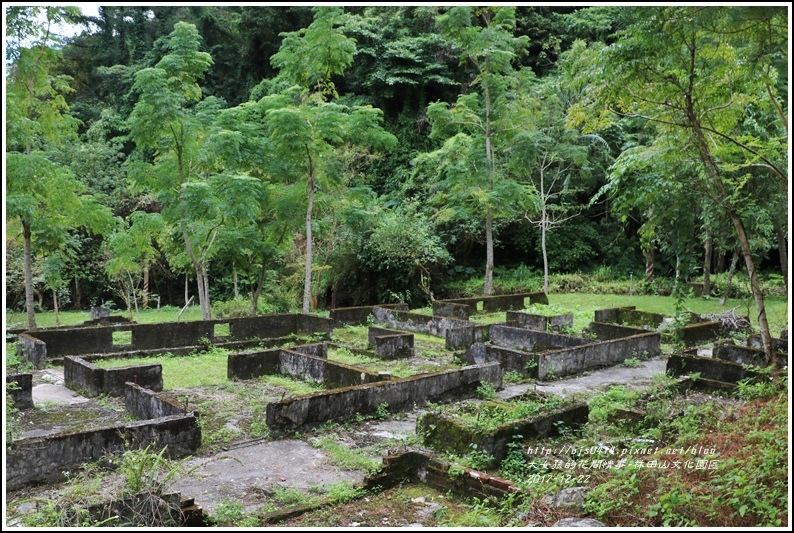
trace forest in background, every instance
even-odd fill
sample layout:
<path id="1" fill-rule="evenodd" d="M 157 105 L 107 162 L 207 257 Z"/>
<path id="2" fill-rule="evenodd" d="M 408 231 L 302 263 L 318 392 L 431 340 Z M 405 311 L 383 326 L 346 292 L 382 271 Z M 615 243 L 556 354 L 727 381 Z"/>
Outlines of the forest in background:
<path id="1" fill-rule="evenodd" d="M 519 268 L 548 280 L 549 273 L 596 272 L 615 278 L 633 277 L 650 287 L 659 278 L 710 283 L 710 275 L 744 267 L 759 315 L 764 313 L 760 274 L 788 282 L 788 6 L 775 6 L 420 7 L 112 6 L 91 17 L 69 7 L 6 6 L 6 306 L 28 312 L 28 327 L 35 327 L 34 308 L 77 309 L 115 301 L 117 306 L 184 305 L 187 294 L 196 296 L 204 318 L 212 317 L 212 303 L 245 297 L 251 310 L 273 312 L 404 301 L 418 306 L 447 295 L 452 282 L 483 278 L 483 294 L 493 293 L 493 274 Z M 66 21 L 86 28 L 70 39 L 53 34 L 51 24 Z"/>

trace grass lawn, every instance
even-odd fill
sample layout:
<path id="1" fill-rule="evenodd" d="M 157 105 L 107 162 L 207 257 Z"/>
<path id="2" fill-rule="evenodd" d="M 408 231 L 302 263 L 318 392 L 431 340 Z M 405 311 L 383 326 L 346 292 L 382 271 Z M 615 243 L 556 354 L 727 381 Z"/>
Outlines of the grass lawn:
<path id="1" fill-rule="evenodd" d="M 593 312 L 598 309 L 626 306 L 633 306 L 642 311 L 661 313 L 666 316 L 673 316 L 675 312 L 675 300 L 669 296 L 639 296 L 596 294 L 549 294 L 549 302 L 551 306 L 558 306 L 564 312 L 574 312 L 574 329 L 579 331 L 594 319 Z M 693 298 L 685 301 L 686 310 L 699 314 L 717 314 L 736 308 L 734 312 L 749 317 L 754 328 L 758 329 L 757 317 L 754 301 L 750 299 L 728 299 L 725 306 L 721 306 L 718 298 Z M 778 337 L 782 329 L 788 326 L 788 301 L 780 297 L 770 296 L 765 299 L 765 307 L 768 321 L 772 335 Z"/>
<path id="2" fill-rule="evenodd" d="M 566 293 L 549 295 L 550 309 L 536 309 L 543 314 L 556 313 L 574 313 L 574 330 L 579 331 L 593 320 L 593 311 L 610 307 L 635 306 L 638 310 L 661 313 L 667 316 L 673 316 L 675 312 L 675 300 L 669 296 L 653 296 L 639 295 L 635 296 L 603 294 Z M 693 298 L 685 301 L 685 309 L 700 314 L 715 314 L 736 308 L 735 312 L 749 317 L 754 328 L 757 329 L 757 315 L 753 299 L 729 299 L 725 306 L 721 306 L 718 298 Z M 782 296 L 766 296 L 765 303 L 768 320 L 773 337 L 777 337 L 788 324 L 788 301 Z M 133 314 L 133 320 L 140 323 L 176 322 L 180 307 L 165 306 L 160 309 L 141 310 L 138 315 Z M 66 311 L 60 313 L 60 324 L 63 326 L 79 324 L 90 319 L 90 311 Z M 26 313 L 6 311 L 6 327 L 24 327 L 26 320 Z M 56 326 L 54 312 L 36 313 L 37 326 L 42 327 Z M 504 313 L 483 315 L 473 314 L 471 320 L 486 323 L 504 321 Z M 179 321 L 201 320 L 199 306 L 191 306 L 180 316 Z M 430 307 L 411 311 L 432 314 Z M 129 313 L 116 311 L 115 315 L 129 316 Z M 316 314 L 328 314 L 324 312 Z"/>

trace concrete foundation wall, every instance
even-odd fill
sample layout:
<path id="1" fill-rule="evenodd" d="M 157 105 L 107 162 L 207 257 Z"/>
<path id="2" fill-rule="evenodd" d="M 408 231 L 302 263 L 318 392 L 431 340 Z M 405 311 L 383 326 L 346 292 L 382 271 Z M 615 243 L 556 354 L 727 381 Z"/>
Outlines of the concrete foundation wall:
<path id="1" fill-rule="evenodd" d="M 492 344 L 505 347 L 514 348 L 524 351 L 536 351 L 567 347 L 580 346 L 592 342 L 586 339 L 571 336 L 512 327 L 501 325 L 491 325 L 489 332 L 489 338 Z"/>
<path id="2" fill-rule="evenodd" d="M 721 323 L 715 321 L 711 322 L 702 322 L 689 325 L 682 328 L 679 331 L 680 338 L 686 346 L 694 346 L 707 343 L 719 338 L 721 333 Z"/>
<path id="3" fill-rule="evenodd" d="M 468 305 L 470 308 L 470 315 L 476 312 L 478 305 L 482 302 L 483 312 L 490 312 L 507 311 L 513 309 L 521 309 L 525 307 L 525 302 L 528 298 L 530 304 L 548 304 L 548 297 L 542 292 L 536 292 L 532 293 L 523 293 L 504 295 L 472 297 L 473 298 L 462 298 L 439 300 L 438 303 L 449 303 L 461 305 Z M 436 314 L 434 309 L 434 315 Z"/>
<path id="4" fill-rule="evenodd" d="M 34 407 L 32 396 L 32 373 L 17 373 L 6 375 L 6 383 L 16 383 L 16 388 L 13 389 L 5 388 L 13 402 L 16 409 L 28 409 Z"/>
<path id="5" fill-rule="evenodd" d="M 226 321 L 192 321 L 188 322 L 149 324 L 140 324 L 128 327 L 132 333 L 132 340 L 131 347 L 138 349 L 149 349 L 164 348 L 199 344 L 201 339 L 213 340 L 214 334 L 214 324 L 218 322 L 222 323 Z M 119 327 L 118 331 L 126 330 Z"/>
<path id="6" fill-rule="evenodd" d="M 274 375 L 279 373 L 280 364 L 279 355 L 279 349 L 273 349 L 259 352 L 237 353 L 229 354 L 227 358 L 227 378 L 230 380 L 238 379 L 243 380 L 253 379 L 265 375 Z"/>
<path id="7" fill-rule="evenodd" d="M 17 353 L 20 359 L 29 361 L 36 369 L 41 369 L 45 368 L 47 359 L 47 345 L 41 340 L 34 337 L 27 333 L 20 333 L 17 337 Z"/>
<path id="8" fill-rule="evenodd" d="M 251 338 L 266 339 L 296 334 L 319 335 L 330 338 L 333 322 L 328 318 L 299 314 L 276 314 L 250 317 L 203 321 L 174 322 L 155 324 L 127 324 L 108 326 L 69 328 L 52 328 L 32 330 L 19 337 L 27 335 L 44 343 L 45 349 L 42 356 L 40 344 L 26 339 L 22 349 L 28 359 L 43 368 L 43 360 L 70 355 L 76 355 L 155 350 L 166 350 L 172 348 L 190 347 L 204 344 L 204 340 L 222 339 L 215 336 L 215 325 L 228 324 L 231 338 L 235 341 L 243 341 Z M 131 344 L 113 344 L 113 332 L 131 332 Z"/>
<path id="9" fill-rule="evenodd" d="M 621 324 L 631 326 L 642 327 L 646 326 L 651 329 L 655 329 L 659 327 L 664 319 L 664 315 L 657 313 L 653 313 L 636 310 L 635 306 L 625 306 L 627 307 L 611 308 L 594 311 L 594 322 Z"/>
<path id="10" fill-rule="evenodd" d="M 378 474 L 367 479 L 366 488 L 380 487 L 381 490 L 391 488 L 404 482 L 423 483 L 443 493 L 452 492 L 465 497 L 476 497 L 482 499 L 495 499 L 499 501 L 522 490 L 514 483 L 473 469 L 456 467 L 456 475 L 451 474 L 451 463 L 444 461 L 425 450 L 410 450 L 399 455 L 384 457 L 382 468 Z"/>
<path id="11" fill-rule="evenodd" d="M 162 393 L 151 390 L 134 383 L 125 383 L 124 394 L 125 407 L 132 415 L 136 420 L 146 420 L 160 418 L 168 416 L 179 416 L 188 414 L 186 406 L 177 400 Z"/>
<path id="12" fill-rule="evenodd" d="M 253 317 L 243 317 L 228 320 L 231 336 L 235 339 L 278 337 L 286 336 L 297 332 L 298 328 L 295 314 L 273 314 Z"/>
<path id="13" fill-rule="evenodd" d="M 358 307 L 352 307 L 332 309 L 329 315 L 335 327 L 347 325 L 359 325 L 366 324 L 375 306 L 360 306 Z M 409 304 L 399 303 L 397 304 L 383 304 L 376 306 L 391 309 L 405 311 L 409 310 Z"/>
<path id="14" fill-rule="evenodd" d="M 573 314 L 566 314 L 550 316 L 532 314 L 519 311 L 507 311 L 506 320 L 508 326 L 546 332 L 547 331 L 559 331 L 565 327 L 573 327 Z"/>
<path id="15" fill-rule="evenodd" d="M 6 491 L 17 490 L 26 486 L 59 482 L 65 479 L 65 472 L 76 473 L 83 463 L 95 461 L 110 454 L 117 455 L 128 449 L 141 449 L 151 444 L 157 452 L 167 445 L 166 455 L 170 458 L 178 458 L 193 454 L 200 447 L 201 433 L 194 415 L 171 416 L 128 424 L 119 424 L 95 430 L 16 440 L 6 451 Z"/>
<path id="16" fill-rule="evenodd" d="M 779 338 L 773 338 L 773 345 L 775 350 L 780 352 L 784 354 L 788 354 L 788 340 Z M 760 335 L 754 335 L 749 335 L 747 342 L 750 347 L 758 349 L 763 350 L 763 341 Z"/>
<path id="17" fill-rule="evenodd" d="M 103 381 L 103 373 L 101 368 L 94 364 L 77 357 L 64 357 L 64 382 L 66 386 L 74 390 L 79 390 L 89 396 L 97 396 L 102 393 Z"/>
<path id="18" fill-rule="evenodd" d="M 415 376 L 383 382 L 357 386 L 295 397 L 267 405 L 267 425 L 274 430 L 290 430 L 322 424 L 327 421 L 348 419 L 357 414 L 367 415 L 375 412 L 379 405 L 386 403 L 390 412 L 396 412 L 432 401 L 473 395 L 481 382 L 488 382 L 500 389 L 502 385 L 502 370 L 498 363 L 466 367 L 461 369 Z"/>
<path id="19" fill-rule="evenodd" d="M 306 344 L 289 347 L 288 350 L 325 359 L 327 359 L 328 353 L 328 345 L 325 341 L 320 343 Z"/>
<path id="20" fill-rule="evenodd" d="M 39 340 L 46 345 L 46 358 L 60 357 L 66 355 L 79 355 L 87 353 L 108 352 L 113 350 L 113 333 L 116 327 L 109 326 L 105 327 L 97 327 L 58 329 L 42 329 L 30 330 L 26 334 Z"/>
<path id="21" fill-rule="evenodd" d="M 344 387 L 382 381 L 380 374 L 357 367 L 287 350 L 279 350 L 279 373 L 286 374 L 309 381 L 316 381 L 330 387 Z"/>
<path id="22" fill-rule="evenodd" d="M 462 320 L 468 320 L 472 311 L 471 306 L 466 304 L 461 304 L 445 301 L 435 300 L 432 307 L 434 316 L 454 318 Z"/>
<path id="23" fill-rule="evenodd" d="M 745 369 L 741 364 L 708 357 L 704 357 L 680 354 L 672 354 L 668 360 L 666 370 L 668 374 L 675 375 L 688 375 L 694 373 L 699 373 L 700 377 L 716 381 L 730 383 L 736 383 L 740 380 L 755 376 L 754 372 Z"/>
<path id="24" fill-rule="evenodd" d="M 449 350 L 465 349 L 476 343 L 485 342 L 489 340 L 489 334 L 490 326 L 481 324 L 473 324 L 463 327 L 446 330 L 445 337 L 445 347 Z"/>
<path id="25" fill-rule="evenodd" d="M 630 327 L 600 322 L 591 322 L 588 327 L 588 331 L 595 336 L 597 340 L 610 340 L 628 337 L 646 333 L 646 330 Z"/>
<path id="26" fill-rule="evenodd" d="M 514 371 L 526 377 L 537 378 L 537 354 L 480 343 L 476 343 L 471 345 L 467 351 L 461 354 L 457 354 L 460 359 L 466 363 L 471 364 L 482 364 L 490 362 L 497 362 L 501 365 L 504 372 Z"/>
<path id="27" fill-rule="evenodd" d="M 104 393 L 119 397 L 124 396 L 125 383 L 133 382 L 156 391 L 161 391 L 163 387 L 162 372 L 162 365 L 158 363 L 104 369 L 79 357 L 68 356 L 64 358 L 64 382 L 67 387 L 80 390 L 91 396 L 97 396 Z"/>
<path id="28" fill-rule="evenodd" d="M 386 325 L 387 327 L 416 333 L 421 333 L 445 338 L 446 330 L 470 327 L 470 323 L 466 321 L 445 317 L 436 317 L 407 312 L 388 309 L 380 307 L 375 307 L 372 311 L 375 323 Z"/>
<path id="29" fill-rule="evenodd" d="M 228 355 L 227 372 L 228 379 L 251 379 L 266 375 L 285 374 L 301 379 L 325 384 L 327 386 L 348 386 L 381 381 L 382 377 L 377 373 L 349 365 L 310 355 L 299 353 L 291 350 L 275 349 L 260 352 L 232 354 Z"/>
<path id="30" fill-rule="evenodd" d="M 546 379 L 551 376 L 558 377 L 581 372 L 588 369 L 619 364 L 629 358 L 645 355 L 653 357 L 661 354 L 661 334 L 653 332 L 630 337 L 600 342 L 558 350 L 539 353 L 537 358 L 538 366 L 538 379 Z"/>
<path id="31" fill-rule="evenodd" d="M 503 424 L 489 431 L 485 431 L 465 425 L 459 420 L 439 413 L 431 412 L 421 415 L 417 421 L 417 433 L 422 439 L 423 444 L 437 451 L 463 455 L 470 453 L 473 443 L 478 451 L 484 451 L 492 455 L 497 463 L 506 457 L 509 444 L 520 436 L 520 440 L 537 440 L 559 435 L 559 423 L 568 428 L 576 428 L 588 422 L 589 410 L 587 404 L 579 403 L 547 414 Z"/>
<path id="32" fill-rule="evenodd" d="M 369 327 L 368 337 L 370 346 L 374 350 L 376 357 L 383 359 L 397 359 L 414 357 L 414 335 L 394 330 L 390 330 L 385 328 Z"/>
<path id="33" fill-rule="evenodd" d="M 306 335 L 318 335 L 325 339 L 330 339 L 333 331 L 333 321 L 328 318 L 305 314 L 296 314 L 296 319 L 297 329 L 296 333 Z"/>
<path id="34" fill-rule="evenodd" d="M 137 365 L 107 369 L 103 369 L 103 392 L 115 396 L 123 396 L 126 382 L 130 382 L 135 383 L 155 391 L 163 391 L 162 365 L 159 363 L 153 363 L 151 364 Z"/>

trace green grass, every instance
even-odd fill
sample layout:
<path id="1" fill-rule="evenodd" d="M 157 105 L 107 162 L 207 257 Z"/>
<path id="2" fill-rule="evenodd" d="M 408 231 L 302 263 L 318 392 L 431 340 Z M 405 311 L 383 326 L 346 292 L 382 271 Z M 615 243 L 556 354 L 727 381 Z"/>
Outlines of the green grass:
<path id="1" fill-rule="evenodd" d="M 163 306 L 159 310 L 155 309 L 141 310 L 138 315 L 133 311 L 132 316 L 124 310 L 113 310 L 111 314 L 115 316 L 122 316 L 130 318 L 138 323 L 176 322 L 181 308 L 172 306 Z M 78 325 L 91 319 L 90 309 L 83 311 L 63 311 L 59 312 L 60 326 Z M 26 327 L 27 321 L 27 316 L 25 312 L 17 312 L 6 309 L 6 326 L 21 327 Z M 36 312 L 36 319 L 37 327 L 56 327 L 54 311 Z M 201 320 L 201 312 L 198 306 L 192 305 L 182 314 L 178 321 L 188 321 Z"/>
<path id="2" fill-rule="evenodd" d="M 227 382 L 227 364 L 228 350 L 217 348 L 213 348 L 206 352 L 180 356 L 168 355 L 144 358 L 120 358 L 96 360 L 94 364 L 103 368 L 110 368 L 157 363 L 161 363 L 163 380 L 165 390 L 203 386 L 216 385 Z"/>
<path id="3" fill-rule="evenodd" d="M 675 299 L 668 296 L 638 296 L 599 294 L 549 294 L 549 302 L 550 306 L 558 306 L 562 312 L 572 312 L 574 316 L 574 331 L 580 331 L 593 320 L 595 310 L 614 307 L 636 306 L 637 310 L 660 313 L 666 316 L 673 316 L 675 312 Z M 749 316 L 753 327 L 757 330 L 757 315 L 753 300 L 744 300 L 728 299 L 725 306 L 721 306 L 718 298 L 693 298 L 685 301 L 686 310 L 700 314 L 717 314 L 736 308 L 735 313 Z M 765 308 L 772 335 L 778 337 L 781 329 L 787 327 L 787 311 L 788 303 L 786 299 L 778 296 L 770 296 L 765 299 Z"/>

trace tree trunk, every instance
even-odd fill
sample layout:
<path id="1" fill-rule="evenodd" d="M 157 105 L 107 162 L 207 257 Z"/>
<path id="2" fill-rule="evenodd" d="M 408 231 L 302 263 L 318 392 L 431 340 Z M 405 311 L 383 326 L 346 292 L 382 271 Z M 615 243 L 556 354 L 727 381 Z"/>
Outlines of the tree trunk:
<path id="1" fill-rule="evenodd" d="M 140 316 L 137 302 L 137 298 L 136 291 L 130 271 L 127 271 L 130 283 L 132 298 L 134 305 L 136 318 L 140 323 Z"/>
<path id="2" fill-rule="evenodd" d="M 53 302 L 55 317 L 55 322 L 56 326 L 60 326 L 59 311 L 57 292 L 54 288 L 53 291 Z"/>
<path id="3" fill-rule="evenodd" d="M 31 229 L 29 223 L 23 220 L 22 223 L 23 228 L 24 250 L 24 262 L 25 296 L 27 315 L 28 329 L 36 329 L 34 294 L 32 276 L 32 258 L 31 235 Z"/>
<path id="4" fill-rule="evenodd" d="M 720 303 L 723 306 L 725 306 L 730 293 L 732 279 L 736 271 L 736 270 L 740 256 L 738 250 L 734 250 L 733 256 L 731 262 L 727 276 L 726 281 L 726 285 L 725 290 L 721 298 Z"/>
<path id="5" fill-rule="evenodd" d="M 189 300 L 189 284 L 188 275 L 186 272 L 185 279 L 185 296 L 184 298 L 185 304 L 186 306 Z"/>
<path id="6" fill-rule="evenodd" d="M 263 260 L 258 280 L 257 285 L 252 295 L 252 304 L 251 315 L 256 317 L 258 310 L 258 300 L 260 296 L 262 291 L 266 273 L 266 262 L 267 261 Z"/>
<path id="7" fill-rule="evenodd" d="M 694 143 L 704 167 L 705 174 L 711 178 L 711 186 L 716 189 L 719 196 L 714 199 L 726 212 L 734 226 L 745 262 L 758 315 L 757 319 L 764 347 L 767 364 L 773 368 L 773 375 L 777 378 L 778 370 L 777 360 L 766 315 L 764 299 L 753 259 L 748 237 L 743 222 L 731 202 L 731 196 L 726 189 L 722 179 L 721 172 L 711 151 L 700 122 L 699 114 L 695 108 L 693 96 L 695 81 L 696 47 L 693 43 L 689 48 L 690 56 L 688 85 L 684 94 L 686 120 L 692 131 Z"/>
<path id="8" fill-rule="evenodd" d="M 547 227 L 546 220 L 546 210 L 544 205 L 541 215 L 541 243 L 543 260 L 544 270 L 544 277 L 543 288 L 544 294 L 548 295 L 549 278 L 548 265 L 547 253 L 546 246 L 546 233 Z"/>
<path id="9" fill-rule="evenodd" d="M 238 276 L 236 268 L 233 268 L 233 283 L 234 297 L 235 299 L 239 299 L 238 283 Z"/>
<path id="10" fill-rule="evenodd" d="M 78 278 L 74 278 L 75 286 L 75 300 L 74 309 L 78 310 L 82 308 L 81 302 L 82 298 L 81 288 L 79 284 Z"/>
<path id="11" fill-rule="evenodd" d="M 764 296 L 761 289 L 748 238 L 742 221 L 735 213 L 729 212 L 732 220 L 737 231 L 749 278 L 758 314 L 758 321 L 765 352 L 768 364 L 773 368 L 776 375 L 778 370 L 777 360 L 765 310 Z"/>
<path id="12" fill-rule="evenodd" d="M 710 232 L 706 239 L 704 246 L 703 286 L 702 296 L 708 296 L 711 292 L 711 282 L 710 278 L 713 250 L 713 241 Z"/>
<path id="13" fill-rule="evenodd" d="M 203 320 L 211 320 L 211 311 L 209 297 L 209 282 L 207 276 L 205 260 L 199 261 L 194 252 L 192 244 L 188 235 L 187 231 L 183 228 L 183 236 L 189 256 L 194 266 L 196 272 L 199 303 Z"/>
<path id="14" fill-rule="evenodd" d="M 650 284 L 653 280 L 654 276 L 654 248 L 651 243 L 645 252 L 645 282 Z"/>
<path id="15" fill-rule="evenodd" d="M 726 255 L 724 250 L 720 249 L 717 254 L 715 261 L 714 269 L 715 273 L 720 274 L 725 272 L 725 265 Z"/>
<path id="16" fill-rule="evenodd" d="M 493 271 L 494 265 L 493 234 L 492 230 L 493 222 L 493 212 L 489 205 L 486 212 L 486 265 L 484 289 L 484 296 L 491 296 L 493 289 Z M 486 79 L 484 84 L 485 92 L 485 138 L 486 158 L 488 166 L 488 188 L 491 192 L 494 186 L 493 181 L 493 174 L 494 166 L 490 119 L 491 105 L 490 85 Z"/>
<path id="17" fill-rule="evenodd" d="M 305 220 L 306 243 L 305 266 L 305 272 L 304 289 L 302 305 L 302 312 L 307 315 L 310 311 L 311 299 L 311 284 L 313 252 L 312 247 L 312 232 L 311 225 L 314 197 L 314 178 L 313 169 L 310 173 L 308 182 L 307 201 L 308 205 Z"/>
<path id="18" fill-rule="evenodd" d="M 493 286 L 493 279 L 494 259 L 492 225 L 492 212 L 489 207 L 486 214 L 486 265 L 484 291 L 484 296 L 489 296 L 492 294 Z"/>
<path id="19" fill-rule="evenodd" d="M 720 170 L 710 151 L 707 141 L 698 121 L 690 96 L 687 96 L 687 115 L 693 131 L 696 146 L 707 174 L 712 178 L 712 185 L 717 189 L 721 206 L 725 211 L 735 228 L 747 271 L 756 308 L 758 314 L 757 318 L 762 339 L 767 363 L 773 368 L 773 373 L 776 377 L 778 373 L 777 359 L 766 315 L 764 298 L 753 259 L 748 237 L 743 222 L 730 201 L 730 196 L 726 190 L 721 178 Z"/>
<path id="20" fill-rule="evenodd" d="M 143 280 L 142 303 L 142 307 L 144 310 L 148 309 L 149 291 L 149 269 L 147 265 L 143 270 Z"/>
<path id="21" fill-rule="evenodd" d="M 785 292 L 787 295 L 788 279 L 788 263 L 787 242 L 786 235 L 782 226 L 776 222 L 775 224 L 775 228 L 777 236 L 778 246 L 781 268 L 781 272 L 784 279 L 785 288 Z"/>

